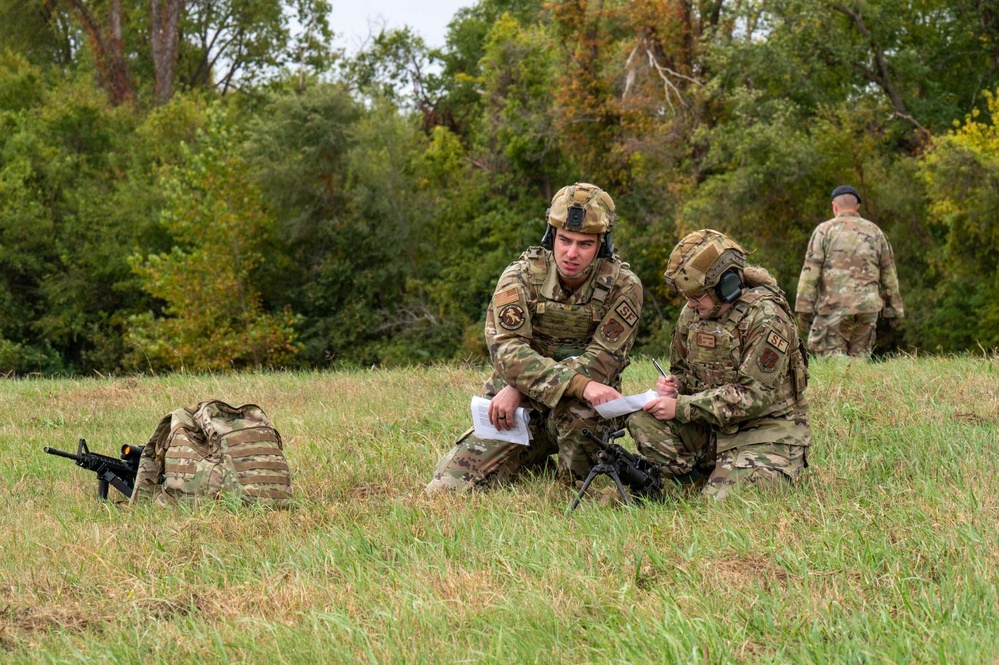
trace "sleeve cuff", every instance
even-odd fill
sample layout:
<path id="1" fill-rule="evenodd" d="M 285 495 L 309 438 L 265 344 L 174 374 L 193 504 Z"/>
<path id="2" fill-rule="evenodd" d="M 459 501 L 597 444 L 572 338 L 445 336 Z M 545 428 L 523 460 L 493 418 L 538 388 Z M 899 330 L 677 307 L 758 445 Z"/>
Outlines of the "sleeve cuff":
<path id="1" fill-rule="evenodd" d="M 676 398 L 675 413 L 675 420 L 682 423 L 690 423 L 690 403 L 691 397 L 688 395 L 680 395 Z"/>
<path id="2" fill-rule="evenodd" d="M 580 401 L 583 401 L 583 393 L 586 387 L 592 380 L 580 374 L 575 374 L 570 381 L 565 391 L 566 393 Z"/>

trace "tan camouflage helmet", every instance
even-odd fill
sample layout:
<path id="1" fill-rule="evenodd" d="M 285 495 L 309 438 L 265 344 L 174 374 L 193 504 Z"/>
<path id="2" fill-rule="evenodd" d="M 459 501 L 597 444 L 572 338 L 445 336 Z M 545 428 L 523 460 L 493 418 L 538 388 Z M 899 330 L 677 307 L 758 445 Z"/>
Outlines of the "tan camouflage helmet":
<path id="1" fill-rule="evenodd" d="M 577 183 L 561 188 L 555 195 L 546 213 L 546 222 L 553 227 L 586 234 L 597 234 L 608 233 L 612 231 L 616 218 L 614 202 L 608 194 L 595 185 L 587 183 Z"/>
<path id="2" fill-rule="evenodd" d="M 702 229 L 688 234 L 678 243 L 671 253 L 665 275 L 666 282 L 671 291 L 686 297 L 697 298 L 716 285 L 727 270 L 735 268 L 741 275 L 746 264 L 746 252 L 742 247 L 720 232 L 709 229 Z"/>

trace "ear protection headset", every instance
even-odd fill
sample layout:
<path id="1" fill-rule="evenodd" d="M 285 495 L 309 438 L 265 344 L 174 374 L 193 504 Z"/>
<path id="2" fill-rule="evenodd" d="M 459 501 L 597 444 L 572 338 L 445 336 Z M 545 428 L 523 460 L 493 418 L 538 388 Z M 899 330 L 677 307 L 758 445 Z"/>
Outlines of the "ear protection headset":
<path id="1" fill-rule="evenodd" d="M 730 269 L 723 274 L 715 288 L 715 294 L 722 303 L 726 304 L 730 304 L 736 301 L 740 296 L 744 287 L 743 281 L 739 275 L 734 269 Z"/>

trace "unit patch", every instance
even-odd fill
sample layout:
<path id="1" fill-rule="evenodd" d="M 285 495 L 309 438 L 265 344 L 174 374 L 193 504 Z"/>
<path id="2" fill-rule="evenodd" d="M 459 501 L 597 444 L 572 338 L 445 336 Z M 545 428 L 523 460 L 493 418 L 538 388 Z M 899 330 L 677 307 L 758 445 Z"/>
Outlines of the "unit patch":
<path id="1" fill-rule="evenodd" d="M 500 324 L 504 329 L 511 330 L 516 330 L 523 326 L 525 322 L 525 313 L 522 307 L 517 304 L 512 304 L 504 307 L 499 312 L 497 317 Z"/>
<path id="2" fill-rule="evenodd" d="M 765 372 L 774 372 L 780 357 L 773 349 L 765 348 L 758 359 L 758 363 L 761 370 Z"/>
<path id="3" fill-rule="evenodd" d="M 500 307 L 509 303 L 516 302 L 519 298 L 519 293 L 517 287 L 513 287 L 496 294 L 494 295 L 494 307 Z"/>
<path id="4" fill-rule="evenodd" d="M 781 353 L 786 353 L 788 346 L 788 342 L 775 331 L 771 331 L 767 337 L 767 342 Z"/>
<path id="5" fill-rule="evenodd" d="M 613 317 L 601 328 L 601 332 L 607 341 L 613 343 L 617 341 L 625 330 L 623 324 Z"/>
<path id="6" fill-rule="evenodd" d="M 708 349 L 715 349 L 717 345 L 717 341 L 715 335 L 707 333 L 698 332 L 695 339 L 697 346 Z"/>
<path id="7" fill-rule="evenodd" d="M 627 302 L 621 302 L 615 309 L 615 311 L 629 326 L 634 327 L 639 320 L 639 316 Z"/>

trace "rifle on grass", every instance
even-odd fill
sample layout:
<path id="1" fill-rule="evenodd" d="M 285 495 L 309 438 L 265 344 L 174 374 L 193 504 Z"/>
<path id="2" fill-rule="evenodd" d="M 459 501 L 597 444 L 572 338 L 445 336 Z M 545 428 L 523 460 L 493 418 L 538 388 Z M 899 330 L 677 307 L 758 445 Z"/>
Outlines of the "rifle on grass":
<path id="1" fill-rule="evenodd" d="M 113 486 L 122 493 L 125 497 L 130 498 L 133 490 L 141 454 L 144 447 L 125 444 L 121 447 L 121 459 L 90 452 L 85 440 L 80 438 L 77 453 L 75 454 L 49 447 L 42 449 L 46 453 L 73 460 L 82 468 L 96 473 L 98 480 L 98 500 L 107 500 L 109 486 Z"/>
<path id="2" fill-rule="evenodd" d="M 614 482 L 625 505 L 631 505 L 634 501 L 657 500 L 662 496 L 663 484 L 659 467 L 641 455 L 630 453 L 618 444 L 610 443 L 615 439 L 622 437 L 625 432 L 624 428 L 613 433 L 609 428 L 604 430 L 602 438 L 599 438 L 587 429 L 583 429 L 582 433 L 596 443 L 599 449 L 597 455 L 598 463 L 592 467 L 588 476 L 566 511 L 566 517 L 578 506 L 585 491 L 598 475 L 608 475 Z M 625 485 L 629 488 L 630 494 L 625 489 Z"/>

